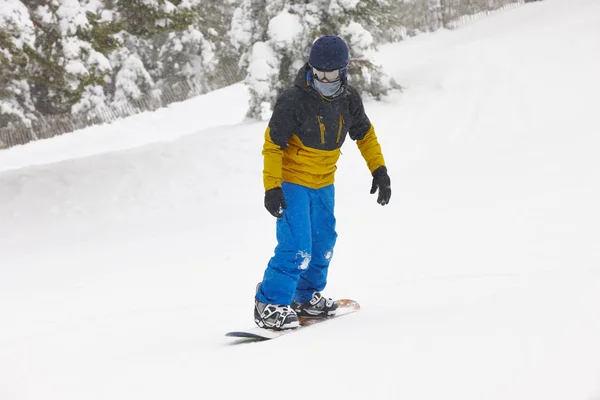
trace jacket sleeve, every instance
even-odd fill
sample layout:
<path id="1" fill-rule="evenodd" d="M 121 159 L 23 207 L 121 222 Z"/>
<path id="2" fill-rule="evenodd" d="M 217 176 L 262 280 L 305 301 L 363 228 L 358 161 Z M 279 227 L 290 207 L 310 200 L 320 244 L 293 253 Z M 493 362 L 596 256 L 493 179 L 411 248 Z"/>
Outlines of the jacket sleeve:
<path id="1" fill-rule="evenodd" d="M 373 126 L 371 125 L 369 130 L 362 140 L 357 140 L 357 144 L 360 151 L 362 155 L 365 160 L 370 171 L 372 173 L 381 166 L 385 166 L 385 163 L 381 148 L 374 130 Z"/>
<path id="2" fill-rule="evenodd" d="M 373 126 L 365 113 L 363 104 L 359 94 L 352 88 L 350 107 L 350 111 L 352 115 L 352 124 L 349 130 L 350 137 L 357 142 L 357 145 L 362 155 L 365 160 L 370 171 L 372 173 L 378 168 L 385 165 L 384 157 Z"/>
<path id="3" fill-rule="evenodd" d="M 262 153 L 264 157 L 263 182 L 265 190 L 269 190 L 277 187 L 281 187 L 283 151 L 288 145 L 289 140 L 299 125 L 296 116 L 297 115 L 292 90 L 287 90 L 278 99 L 276 103 L 268 126 L 265 133 L 265 139 Z"/>
<path id="4" fill-rule="evenodd" d="M 272 141 L 270 127 L 267 127 L 265 134 L 265 139 L 262 153 L 264 157 L 263 182 L 266 191 L 277 187 L 281 187 L 282 175 L 282 167 L 283 151 L 281 147 Z"/>

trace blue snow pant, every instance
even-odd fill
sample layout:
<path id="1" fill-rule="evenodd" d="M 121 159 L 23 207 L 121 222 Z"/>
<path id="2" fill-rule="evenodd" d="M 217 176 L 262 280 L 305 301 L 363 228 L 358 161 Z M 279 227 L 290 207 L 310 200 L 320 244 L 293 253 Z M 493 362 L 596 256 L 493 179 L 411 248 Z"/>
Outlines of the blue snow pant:
<path id="1" fill-rule="evenodd" d="M 283 217 L 277 219 L 276 230 L 278 244 L 265 272 L 260 289 L 255 296 L 262 303 L 289 305 L 293 301 L 302 303 L 310 300 L 314 291 L 322 291 L 326 285 L 328 269 L 337 237 L 335 229 L 334 204 L 334 188 L 333 184 L 320 189 L 314 189 L 291 183 L 283 182 L 282 187 L 287 208 L 283 210 Z"/>

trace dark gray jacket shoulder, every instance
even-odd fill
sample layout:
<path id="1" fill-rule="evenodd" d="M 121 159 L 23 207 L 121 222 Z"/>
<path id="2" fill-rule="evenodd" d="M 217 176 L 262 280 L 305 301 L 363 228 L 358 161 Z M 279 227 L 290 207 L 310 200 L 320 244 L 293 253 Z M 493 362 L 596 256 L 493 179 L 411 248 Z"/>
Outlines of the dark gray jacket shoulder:
<path id="1" fill-rule="evenodd" d="M 362 140 L 370 128 L 371 123 L 365 112 L 361 97 L 357 89 L 348 83 L 343 94 L 333 99 L 324 98 L 313 88 L 306 83 L 306 66 L 299 71 L 293 86 L 283 91 L 277 99 L 269 124 L 271 140 L 282 148 L 287 147 L 289 140 L 293 134 L 297 135 L 304 145 L 321 150 L 333 150 L 341 147 L 347 134 L 354 140 Z"/>

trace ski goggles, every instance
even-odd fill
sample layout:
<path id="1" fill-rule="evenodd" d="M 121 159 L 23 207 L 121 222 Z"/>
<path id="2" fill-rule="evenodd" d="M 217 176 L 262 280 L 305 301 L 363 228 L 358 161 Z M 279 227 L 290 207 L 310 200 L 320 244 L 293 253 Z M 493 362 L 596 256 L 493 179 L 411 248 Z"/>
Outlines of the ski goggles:
<path id="1" fill-rule="evenodd" d="M 325 82 L 333 82 L 339 80 L 341 76 L 340 69 L 336 69 L 331 71 L 323 71 L 312 67 L 313 75 L 318 81 Z"/>

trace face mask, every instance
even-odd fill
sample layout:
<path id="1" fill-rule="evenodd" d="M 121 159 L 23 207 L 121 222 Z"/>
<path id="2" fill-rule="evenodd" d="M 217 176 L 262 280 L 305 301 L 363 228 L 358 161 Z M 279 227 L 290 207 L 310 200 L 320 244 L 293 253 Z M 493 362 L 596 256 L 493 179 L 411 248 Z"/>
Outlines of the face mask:
<path id="1" fill-rule="evenodd" d="M 326 97 L 334 97 L 337 95 L 341 94 L 342 85 L 342 81 L 338 80 L 333 82 L 321 82 L 317 79 L 313 79 L 313 85 L 318 92 L 322 95 Z"/>

